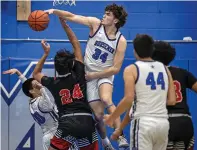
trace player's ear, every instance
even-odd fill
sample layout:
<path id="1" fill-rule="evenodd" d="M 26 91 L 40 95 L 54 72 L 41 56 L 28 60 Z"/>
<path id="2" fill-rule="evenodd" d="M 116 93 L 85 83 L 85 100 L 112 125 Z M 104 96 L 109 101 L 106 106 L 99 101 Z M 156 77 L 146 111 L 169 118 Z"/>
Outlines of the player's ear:
<path id="1" fill-rule="evenodd" d="M 116 24 L 120 21 L 118 19 L 114 19 L 114 23 Z"/>
<path id="2" fill-rule="evenodd" d="M 29 93 L 31 94 L 35 93 L 33 89 L 29 90 Z"/>

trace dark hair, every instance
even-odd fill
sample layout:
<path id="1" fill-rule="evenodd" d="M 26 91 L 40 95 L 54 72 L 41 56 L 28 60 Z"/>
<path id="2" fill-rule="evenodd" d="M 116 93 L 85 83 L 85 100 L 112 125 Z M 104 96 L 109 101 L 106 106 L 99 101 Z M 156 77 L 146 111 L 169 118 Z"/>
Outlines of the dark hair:
<path id="1" fill-rule="evenodd" d="M 73 65 L 73 61 L 75 57 L 73 53 L 71 53 L 65 49 L 60 49 L 62 50 L 59 50 L 56 54 L 54 59 L 55 69 L 58 73 L 59 75 L 63 75 L 67 73 L 71 72 L 71 70 Z"/>
<path id="2" fill-rule="evenodd" d="M 133 42 L 134 47 L 135 51 L 141 59 L 142 58 L 151 57 L 152 52 L 153 50 L 153 46 L 154 42 L 151 36 L 144 34 L 137 34 L 136 37 Z"/>
<path id="3" fill-rule="evenodd" d="M 167 65 L 175 58 L 176 54 L 175 48 L 170 45 L 170 43 L 162 41 L 156 41 L 154 44 L 154 49 L 152 55 L 152 59 L 154 59 L 154 60 L 162 62 L 165 65 Z"/>
<path id="4" fill-rule="evenodd" d="M 107 11 L 112 12 L 115 17 L 115 18 L 119 20 L 117 24 L 116 22 L 116 25 L 115 25 L 117 29 L 118 29 L 123 26 L 124 26 L 124 25 L 126 22 L 126 18 L 128 15 L 126 11 L 123 7 L 124 6 L 118 6 L 118 5 L 114 3 L 111 5 L 106 6 L 105 11 Z"/>
<path id="5" fill-rule="evenodd" d="M 32 98 L 33 98 L 33 96 L 29 91 L 34 88 L 32 86 L 32 80 L 33 82 L 34 78 L 30 78 L 26 80 L 22 85 L 22 89 L 24 94 L 29 97 Z"/>

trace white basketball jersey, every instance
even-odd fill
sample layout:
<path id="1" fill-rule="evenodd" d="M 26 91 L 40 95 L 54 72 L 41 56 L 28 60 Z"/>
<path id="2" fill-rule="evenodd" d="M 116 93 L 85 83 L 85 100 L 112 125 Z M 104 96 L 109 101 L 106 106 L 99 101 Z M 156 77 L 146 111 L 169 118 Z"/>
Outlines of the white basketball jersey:
<path id="1" fill-rule="evenodd" d="M 136 98 L 134 102 L 133 111 L 134 118 L 137 118 L 142 116 L 163 117 L 168 117 L 167 112 L 166 106 L 167 102 L 167 98 L 168 86 L 169 82 L 168 81 L 168 77 L 165 66 L 161 63 L 156 61 L 137 61 L 135 64 L 137 68 L 138 72 L 138 76 L 135 87 L 136 97 Z"/>
<path id="2" fill-rule="evenodd" d="M 115 55 L 118 43 L 121 36 L 121 32 L 120 34 L 119 30 L 116 34 L 116 35 L 115 39 L 109 39 L 105 31 L 105 29 L 103 25 L 100 25 L 98 29 L 93 36 L 89 36 L 89 39 L 86 47 L 84 60 L 86 68 L 86 71 L 101 71 L 107 68 L 112 66 L 113 64 L 114 55 Z"/>
<path id="3" fill-rule="evenodd" d="M 42 96 L 36 98 L 30 101 L 29 108 L 30 108 L 30 112 L 35 121 L 41 126 L 44 135 L 45 134 L 49 134 L 47 133 L 52 132 L 57 129 L 58 125 L 58 116 L 57 112 L 56 105 L 52 103 L 47 95 L 47 94 L 43 88 L 42 91 Z"/>

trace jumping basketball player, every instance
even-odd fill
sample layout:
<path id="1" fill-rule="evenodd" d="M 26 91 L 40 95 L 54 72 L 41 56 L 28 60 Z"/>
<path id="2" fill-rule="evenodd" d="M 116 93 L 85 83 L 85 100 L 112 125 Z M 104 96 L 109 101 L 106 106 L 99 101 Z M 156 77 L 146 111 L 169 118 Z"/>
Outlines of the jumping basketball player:
<path id="1" fill-rule="evenodd" d="M 193 150 L 194 146 L 194 130 L 188 105 L 187 104 L 187 88 L 191 89 L 197 93 L 197 78 L 191 73 L 186 70 L 179 68 L 171 66 L 169 67 L 168 67 L 172 75 L 176 92 L 176 100 L 177 102 L 175 106 L 168 106 L 168 112 L 170 125 L 169 136 L 169 141 L 167 149 L 170 150 L 178 149 L 179 150 Z M 163 64 L 168 65 L 175 57 L 176 53 L 175 48 L 172 47 L 169 43 L 162 41 L 157 41 L 159 42 L 155 42 L 155 50 L 154 50 L 152 58 L 163 63 Z"/>
<path id="2" fill-rule="evenodd" d="M 42 45 L 44 50 L 44 54 L 36 66 L 33 73 L 33 77 L 43 85 L 49 89 L 53 96 L 57 105 L 59 113 L 59 123 L 57 131 L 55 135 L 51 141 L 51 146 L 49 150 L 67 150 L 71 147 L 76 150 L 98 150 L 98 144 L 96 131 L 95 127 L 95 123 L 93 119 L 91 110 L 88 104 L 86 96 L 86 84 L 85 73 L 82 54 L 79 42 L 75 35 L 66 23 L 61 19 L 62 24 L 74 49 L 74 54 L 71 54 L 69 51 L 63 50 L 58 51 L 55 56 L 54 60 L 55 70 L 58 74 L 57 78 L 52 77 L 48 77 L 41 73 L 42 68 L 45 61 L 50 51 L 50 45 L 43 40 Z"/>
<path id="3" fill-rule="evenodd" d="M 126 21 L 127 14 L 123 7 L 113 4 L 109 5 L 105 8 L 105 13 L 102 20 L 94 17 L 87 17 L 79 15 L 76 15 L 67 11 L 65 11 L 54 9 L 46 10 L 45 12 L 66 18 L 67 20 L 88 26 L 90 29 L 90 34 L 85 53 L 84 61 L 86 69 L 86 79 L 90 81 L 87 84 L 87 97 L 90 105 L 94 113 L 95 117 L 97 121 L 97 128 L 100 135 L 102 139 L 102 142 L 104 147 L 113 149 L 109 140 L 106 135 L 106 130 L 103 122 L 104 108 L 105 106 L 109 113 L 112 113 L 116 108 L 112 101 L 113 81 L 115 73 L 116 75 L 120 70 L 124 57 L 127 44 L 126 40 L 119 30 L 120 27 L 123 27 Z M 126 140 L 122 135 L 119 139 L 119 147 L 128 147 L 128 144 Z M 114 122 L 114 128 L 118 128 L 120 124 L 120 117 Z"/>
<path id="4" fill-rule="evenodd" d="M 53 137 L 57 129 L 58 125 L 58 118 L 56 106 L 50 99 L 42 85 L 32 78 L 26 79 L 21 73 L 21 72 L 16 69 L 11 69 L 4 72 L 2 73 L 5 74 L 17 74 L 22 82 L 22 87 L 24 94 L 30 98 L 29 106 L 30 112 L 35 121 L 39 124 L 42 130 L 43 134 L 43 140 L 42 138 L 43 146 L 44 150 L 48 150 L 48 149 L 50 146 L 50 141 Z"/>
<path id="5" fill-rule="evenodd" d="M 115 119 L 121 115 L 124 112 L 130 108 L 134 99 L 134 95 L 137 94 L 134 103 L 134 110 L 132 125 L 132 130 L 130 131 L 131 141 L 131 149 L 148 150 L 166 150 L 168 139 L 168 133 L 169 127 L 168 116 L 166 107 L 166 103 L 169 105 L 173 105 L 176 103 L 176 99 L 174 87 L 172 77 L 169 71 L 162 63 L 155 61 L 151 58 L 151 54 L 153 49 L 153 45 L 154 41 L 150 36 L 146 35 L 137 35 L 134 41 L 134 55 L 138 61 L 131 65 L 127 67 L 124 71 L 125 93 L 124 97 L 119 104 L 114 112 L 110 115 L 105 117 L 104 122 L 110 126 L 112 126 Z"/>

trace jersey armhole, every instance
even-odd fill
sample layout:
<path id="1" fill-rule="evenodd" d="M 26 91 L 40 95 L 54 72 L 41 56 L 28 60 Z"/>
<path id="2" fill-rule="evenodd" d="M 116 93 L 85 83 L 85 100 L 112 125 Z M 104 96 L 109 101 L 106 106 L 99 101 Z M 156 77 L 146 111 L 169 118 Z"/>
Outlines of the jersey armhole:
<path id="1" fill-rule="evenodd" d="M 138 65 L 134 63 L 133 65 L 136 67 L 137 71 L 137 77 L 135 83 L 135 85 L 138 81 L 139 77 L 140 74 Z"/>
<path id="2" fill-rule="evenodd" d="M 121 32 L 120 34 L 117 41 L 116 48 L 117 49 L 120 39 L 121 35 L 122 36 Z"/>
<path id="3" fill-rule="evenodd" d="M 168 79 L 169 82 L 169 75 L 167 69 L 165 65 L 163 65 L 167 75 Z"/>
<path id="4" fill-rule="evenodd" d="M 92 36 L 90 35 L 89 34 L 89 38 L 93 38 L 97 33 L 101 27 L 102 25 L 101 23 L 95 33 L 94 32 Z"/>

